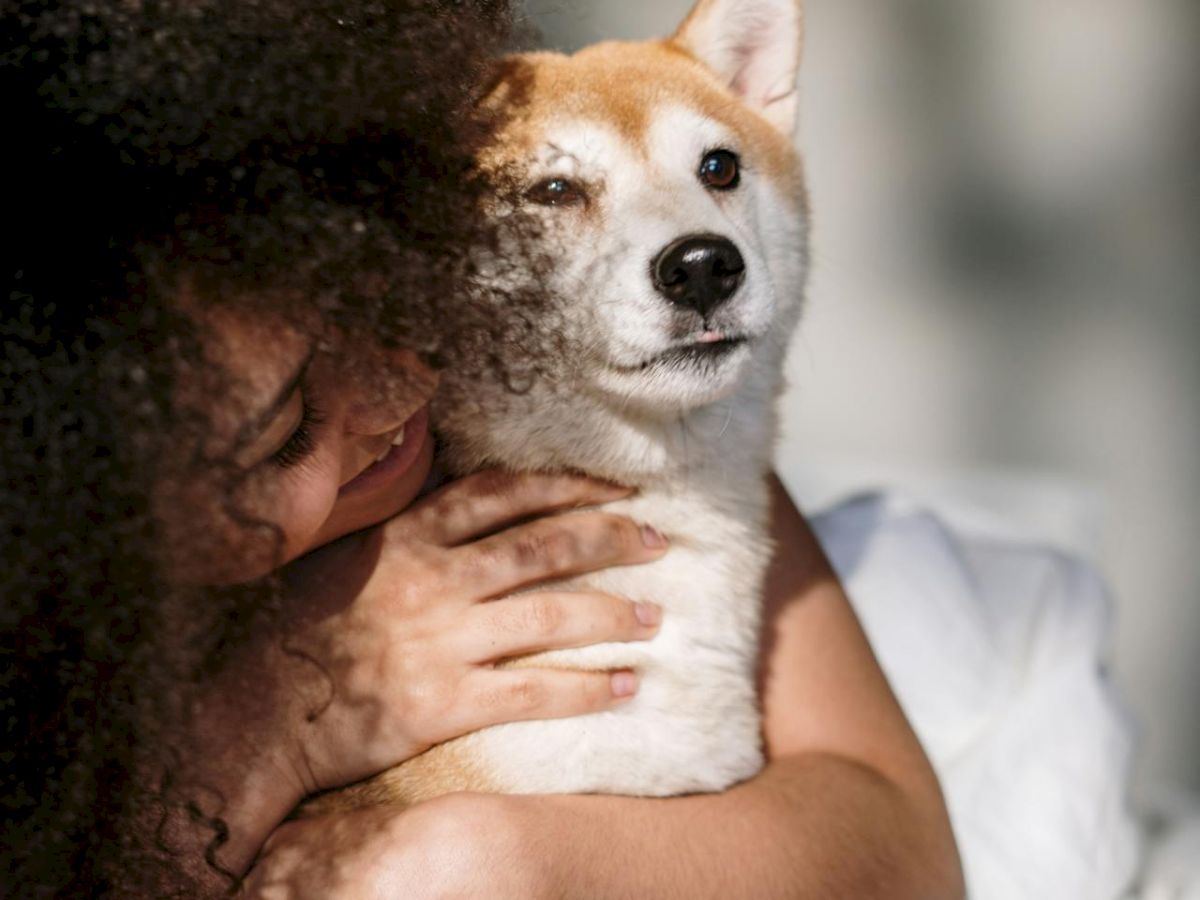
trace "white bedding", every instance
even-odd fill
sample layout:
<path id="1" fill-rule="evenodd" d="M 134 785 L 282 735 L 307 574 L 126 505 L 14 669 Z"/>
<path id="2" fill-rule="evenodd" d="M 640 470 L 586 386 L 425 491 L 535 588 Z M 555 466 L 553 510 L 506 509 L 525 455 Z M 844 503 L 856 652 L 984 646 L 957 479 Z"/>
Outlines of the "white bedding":
<path id="1" fill-rule="evenodd" d="M 813 518 L 818 534 L 844 582 L 883 667 L 941 776 L 973 900 L 1112 898 L 1126 896 L 1138 881 L 1142 833 L 1127 801 L 1134 730 L 1103 675 L 1110 607 L 1102 584 L 1089 566 L 1047 547 L 965 529 L 959 519 L 953 529 L 933 513 L 891 495 L 871 495 L 845 502 Z M 1143 895 L 1148 900 L 1195 896 L 1182 893 L 1153 893 L 1149 879 Z"/>

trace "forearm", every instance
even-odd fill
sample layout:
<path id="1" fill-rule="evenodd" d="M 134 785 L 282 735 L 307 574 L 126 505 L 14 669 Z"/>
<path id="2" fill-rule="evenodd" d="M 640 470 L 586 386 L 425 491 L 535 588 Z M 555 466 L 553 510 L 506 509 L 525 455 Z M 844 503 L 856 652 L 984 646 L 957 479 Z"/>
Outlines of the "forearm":
<path id="1" fill-rule="evenodd" d="M 755 900 L 840 897 L 936 900 L 963 895 L 955 854 L 930 836 L 939 834 L 941 810 L 920 796 L 914 797 L 872 769 L 836 756 L 800 754 L 772 762 L 758 777 L 727 792 L 658 801 L 615 797 L 515 798 L 521 831 L 532 834 L 556 855 L 553 878 L 567 898 L 692 900 L 704 897 Z M 554 835 L 573 835 L 568 844 L 554 844 Z"/>
<path id="2" fill-rule="evenodd" d="M 287 823 L 271 841 L 271 850 L 251 875 L 249 897 L 332 898 L 396 897 L 495 900 L 752 900 L 848 897 L 857 900 L 953 900 L 964 895 L 952 840 L 947 842 L 940 800 L 936 792 L 909 792 L 875 770 L 840 757 L 815 753 L 790 756 L 770 763 L 759 776 L 724 793 L 657 800 L 616 796 L 555 796 L 451 795 L 402 811 L 381 807 L 321 819 Z"/>

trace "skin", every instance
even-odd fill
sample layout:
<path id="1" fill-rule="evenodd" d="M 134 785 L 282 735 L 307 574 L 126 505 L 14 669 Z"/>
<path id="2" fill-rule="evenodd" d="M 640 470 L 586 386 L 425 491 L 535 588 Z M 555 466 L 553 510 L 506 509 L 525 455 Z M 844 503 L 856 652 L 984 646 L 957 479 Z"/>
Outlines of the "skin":
<path id="1" fill-rule="evenodd" d="M 266 898 L 679 898 L 712 897 L 757 899 L 810 897 L 956 898 L 966 894 L 961 869 L 937 779 L 888 687 L 842 589 L 806 523 L 777 481 L 773 482 L 773 529 L 780 548 L 770 576 L 762 684 L 768 764 L 760 775 L 724 793 L 661 800 L 602 796 L 526 796 L 450 795 L 405 812 L 381 807 L 284 825 L 273 834 L 246 885 L 247 896 Z"/>

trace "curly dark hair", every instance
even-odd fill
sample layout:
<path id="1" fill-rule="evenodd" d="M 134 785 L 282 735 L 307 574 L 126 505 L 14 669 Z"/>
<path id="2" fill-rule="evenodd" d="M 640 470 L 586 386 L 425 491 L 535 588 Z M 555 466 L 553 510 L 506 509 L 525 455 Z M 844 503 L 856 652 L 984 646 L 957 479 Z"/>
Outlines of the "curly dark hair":
<path id="1" fill-rule="evenodd" d="M 145 755 L 161 755 L 188 714 L 188 686 L 199 683 L 277 595 L 272 582 L 226 591 L 168 588 L 150 494 L 165 460 L 207 426 L 176 409 L 179 378 L 205 377 L 212 397 L 232 376 L 206 364 L 198 331 L 176 300 L 184 283 L 207 303 L 239 303 L 299 322 L 319 340 L 410 346 L 433 364 L 491 365 L 487 347 L 519 339 L 538 315 L 536 295 L 507 297 L 505 318 L 466 300 L 474 250 L 497 241 L 478 204 L 488 188 L 472 167 L 473 150 L 489 131 L 470 103 L 492 53 L 508 38 L 511 11 L 499 0 L 1 0 L 0 95 L 5 98 L 8 160 L 1 175 L 7 228 L 0 298 L 0 436 L 4 484 L 0 513 L 5 566 L 0 574 L 0 691 L 5 740 L 0 752 L 0 896 L 196 896 L 183 864 L 141 824 L 162 815 L 169 779 L 145 778 Z M 213 818 L 209 862 L 224 825 Z"/>

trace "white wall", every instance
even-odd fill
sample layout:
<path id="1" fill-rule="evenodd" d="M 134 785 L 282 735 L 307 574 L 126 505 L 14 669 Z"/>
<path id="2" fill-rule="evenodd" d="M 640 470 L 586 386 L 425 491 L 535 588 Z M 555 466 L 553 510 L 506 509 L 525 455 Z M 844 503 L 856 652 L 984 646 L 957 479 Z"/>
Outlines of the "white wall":
<path id="1" fill-rule="evenodd" d="M 1116 677 L 1145 727 L 1142 772 L 1200 785 L 1200 503 L 1200 68 L 1190 47 L 1198 13 L 1187 0 L 808 0 L 802 134 L 815 210 L 814 269 L 808 318 L 793 353 L 781 469 L 812 494 L 834 483 L 902 482 L 920 490 L 969 490 L 974 498 L 1022 511 L 1031 531 L 1096 555 L 1116 588 L 1118 613 L 1114 654 Z M 550 44 L 568 49 L 603 37 L 642 37 L 669 32 L 689 1 L 574 3 L 529 0 L 530 13 Z"/>

